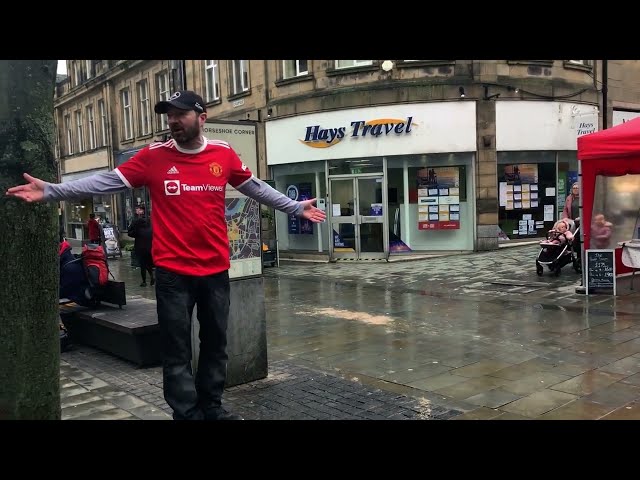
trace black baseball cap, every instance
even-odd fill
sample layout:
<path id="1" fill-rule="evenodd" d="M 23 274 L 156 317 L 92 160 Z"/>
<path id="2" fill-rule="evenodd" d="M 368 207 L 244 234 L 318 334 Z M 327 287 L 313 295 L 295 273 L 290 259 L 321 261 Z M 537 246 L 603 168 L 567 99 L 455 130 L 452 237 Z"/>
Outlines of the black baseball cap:
<path id="1" fill-rule="evenodd" d="M 201 96 L 190 90 L 176 91 L 169 99 L 168 101 L 161 101 L 156 104 L 154 109 L 157 114 L 162 114 L 167 113 L 169 106 L 184 110 L 193 110 L 199 113 L 206 113 L 206 109 L 205 104 Z"/>

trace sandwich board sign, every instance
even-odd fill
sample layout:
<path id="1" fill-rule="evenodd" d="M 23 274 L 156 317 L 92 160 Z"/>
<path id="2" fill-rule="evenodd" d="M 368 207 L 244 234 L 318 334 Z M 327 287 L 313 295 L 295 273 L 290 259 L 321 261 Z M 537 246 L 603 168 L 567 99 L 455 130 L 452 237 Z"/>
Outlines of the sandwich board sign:
<path id="1" fill-rule="evenodd" d="M 615 250 L 611 249 L 586 249 L 586 294 L 595 293 L 604 290 L 611 291 L 614 296 L 616 295 L 616 280 L 615 257 Z"/>

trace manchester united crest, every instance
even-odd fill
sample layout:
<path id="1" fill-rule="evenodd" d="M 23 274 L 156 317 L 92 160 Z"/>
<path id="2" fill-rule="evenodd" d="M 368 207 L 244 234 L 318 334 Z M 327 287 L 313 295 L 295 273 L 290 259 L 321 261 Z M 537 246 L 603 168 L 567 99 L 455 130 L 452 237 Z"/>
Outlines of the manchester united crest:
<path id="1" fill-rule="evenodd" d="M 222 174 L 222 168 L 219 164 L 214 162 L 209 165 L 209 170 L 211 174 L 219 178 Z"/>

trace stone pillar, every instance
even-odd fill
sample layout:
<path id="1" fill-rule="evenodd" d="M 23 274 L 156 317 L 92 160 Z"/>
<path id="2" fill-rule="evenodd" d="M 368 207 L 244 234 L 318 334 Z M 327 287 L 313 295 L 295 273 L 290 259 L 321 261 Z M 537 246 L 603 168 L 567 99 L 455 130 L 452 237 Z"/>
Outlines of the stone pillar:
<path id="1" fill-rule="evenodd" d="M 493 250 L 498 248 L 498 198 L 496 138 L 495 99 L 487 100 L 479 99 L 476 104 L 477 138 L 476 203 L 477 251 Z"/>
<path id="2" fill-rule="evenodd" d="M 268 371 L 266 329 L 266 317 L 264 305 L 264 286 L 262 277 L 255 278 L 232 279 L 230 283 L 231 291 L 231 302 L 227 333 L 228 346 L 227 351 L 229 359 L 228 363 L 226 387 L 228 387 L 266 378 Z M 200 345 L 199 338 L 199 323 L 197 319 L 197 305 L 194 309 L 192 325 L 192 363 L 194 374 L 197 370 L 197 363 Z"/>

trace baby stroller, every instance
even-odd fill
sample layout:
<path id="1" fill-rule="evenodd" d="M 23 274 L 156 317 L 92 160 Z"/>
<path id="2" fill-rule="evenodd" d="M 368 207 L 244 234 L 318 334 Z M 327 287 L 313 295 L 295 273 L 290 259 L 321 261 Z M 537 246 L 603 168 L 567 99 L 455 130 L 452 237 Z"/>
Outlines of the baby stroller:
<path id="1" fill-rule="evenodd" d="M 571 219 L 563 219 L 568 226 L 567 230 L 573 234 L 573 238 L 563 243 L 557 244 L 544 241 L 540 243 L 540 250 L 536 259 L 536 272 L 538 276 L 543 276 L 544 266 L 548 267 L 549 271 L 555 274 L 555 276 L 559 276 L 563 267 L 572 262 L 574 270 L 580 274 L 580 260 L 574 251 L 573 243 L 578 241 L 580 227 Z"/>

